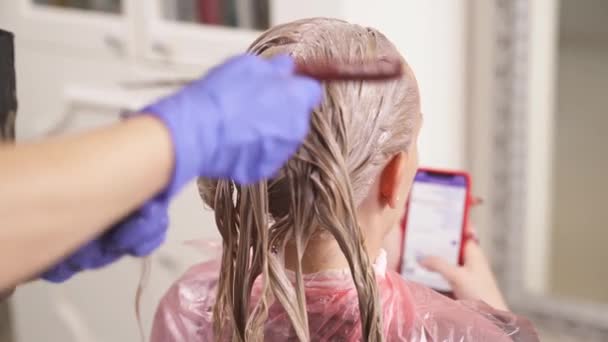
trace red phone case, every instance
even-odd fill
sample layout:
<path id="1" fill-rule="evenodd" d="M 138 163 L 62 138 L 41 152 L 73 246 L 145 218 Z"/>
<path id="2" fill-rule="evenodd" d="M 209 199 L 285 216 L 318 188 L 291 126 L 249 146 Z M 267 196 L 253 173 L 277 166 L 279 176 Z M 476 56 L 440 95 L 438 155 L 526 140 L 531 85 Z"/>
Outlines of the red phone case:
<path id="1" fill-rule="evenodd" d="M 459 258 L 458 263 L 463 266 L 464 263 L 464 247 L 466 235 L 466 228 L 468 224 L 469 216 L 469 211 L 472 202 L 471 189 L 471 182 L 469 173 L 464 171 L 452 170 L 446 170 L 430 168 L 419 168 L 418 171 L 423 171 L 435 173 L 465 177 L 466 183 L 466 196 L 464 214 L 463 223 L 461 231 L 461 239 L 459 251 Z M 406 206 L 406 213 L 403 218 L 401 224 L 402 231 L 401 252 L 398 268 L 398 272 L 401 274 L 403 258 L 403 254 L 405 250 L 405 240 L 407 224 L 407 212 L 409 208 L 410 201 L 409 197 Z"/>

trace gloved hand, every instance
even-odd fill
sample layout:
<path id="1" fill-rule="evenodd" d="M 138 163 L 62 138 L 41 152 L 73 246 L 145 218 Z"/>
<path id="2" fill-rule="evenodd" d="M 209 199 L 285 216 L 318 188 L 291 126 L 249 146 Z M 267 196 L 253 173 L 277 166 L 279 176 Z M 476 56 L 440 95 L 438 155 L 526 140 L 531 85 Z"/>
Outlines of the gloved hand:
<path id="1" fill-rule="evenodd" d="M 214 178 L 230 178 L 240 183 L 249 183 L 270 176 L 281 167 L 296 150 L 307 134 L 311 110 L 320 102 L 322 93 L 319 83 L 311 79 L 293 75 L 294 63 L 290 57 L 282 56 L 269 60 L 249 55 L 244 55 L 232 59 L 214 69 L 205 77 L 192 83 L 173 95 L 145 108 L 141 112 L 158 117 L 169 129 L 174 145 L 175 165 L 171 181 L 163 193 L 151 200 L 117 226 L 81 248 L 62 262 L 43 274 L 42 278 L 55 282 L 62 282 L 81 270 L 100 268 L 115 261 L 124 255 L 145 256 L 158 247 L 164 240 L 168 224 L 167 213 L 168 200 L 185 184 L 198 176 Z"/>
<path id="2" fill-rule="evenodd" d="M 42 274 L 42 278 L 52 282 L 62 282 L 70 278 L 76 273 L 85 270 L 101 268 L 117 260 L 124 255 L 145 256 L 158 247 L 164 241 L 168 224 L 168 207 L 167 202 L 160 198 L 155 198 L 147 203 L 139 210 L 135 212 L 95 240 L 89 242 L 63 261 Z"/>
<path id="3" fill-rule="evenodd" d="M 297 149 L 308 132 L 310 116 L 313 109 L 321 101 L 322 89 L 318 81 L 294 75 L 294 62 L 289 56 L 280 56 L 267 60 L 251 55 L 243 55 L 232 59 L 214 69 L 205 77 L 188 85 L 179 92 L 141 110 L 156 116 L 169 128 L 174 143 L 175 165 L 172 180 L 167 188 L 167 194 L 172 195 L 186 183 L 198 176 L 213 178 L 228 178 L 240 183 L 251 183 L 270 176 L 280 168 Z"/>

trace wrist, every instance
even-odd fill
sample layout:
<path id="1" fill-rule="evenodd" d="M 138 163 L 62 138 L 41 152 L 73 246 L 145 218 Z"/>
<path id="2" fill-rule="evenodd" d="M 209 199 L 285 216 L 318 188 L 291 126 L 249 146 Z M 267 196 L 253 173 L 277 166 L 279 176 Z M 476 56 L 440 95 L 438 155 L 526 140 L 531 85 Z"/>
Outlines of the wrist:
<path id="1" fill-rule="evenodd" d="M 145 151 L 152 151 L 147 159 L 150 166 L 149 175 L 155 178 L 156 190 L 159 191 L 166 188 L 171 180 L 173 171 L 175 167 L 175 150 L 170 131 L 168 127 L 157 117 L 148 113 L 141 113 L 143 114 L 128 118 L 125 122 L 125 126 L 141 133 L 131 135 L 133 139 L 138 139 L 145 142 Z"/>
<path id="2" fill-rule="evenodd" d="M 220 118 L 216 115 L 218 111 L 214 102 L 207 91 L 199 89 L 193 94 L 195 85 L 190 85 L 175 94 L 165 98 L 143 109 L 141 113 L 145 116 L 153 118 L 162 125 L 167 135 L 171 150 L 172 159 L 170 176 L 164 188 L 162 196 L 171 197 L 176 193 L 187 183 L 198 176 L 214 176 L 211 174 L 205 174 L 202 170 L 212 170 L 212 162 L 215 157 L 218 145 L 218 133 L 220 129 Z M 192 98 L 196 98 L 196 103 L 192 103 Z"/>

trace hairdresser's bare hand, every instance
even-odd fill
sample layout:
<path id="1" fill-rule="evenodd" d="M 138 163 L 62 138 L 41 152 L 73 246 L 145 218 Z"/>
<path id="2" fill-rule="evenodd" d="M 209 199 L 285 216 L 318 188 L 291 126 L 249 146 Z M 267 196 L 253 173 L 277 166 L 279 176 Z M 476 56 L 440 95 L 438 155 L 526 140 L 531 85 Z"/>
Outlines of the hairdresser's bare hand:
<path id="1" fill-rule="evenodd" d="M 431 271 L 441 274 L 450 284 L 456 299 L 465 300 L 479 300 L 483 301 L 497 309 L 508 311 L 508 308 L 501 292 L 498 287 L 497 283 L 488 261 L 482 250 L 476 241 L 468 239 L 465 245 L 464 258 L 464 266 L 455 266 L 450 264 L 442 258 L 434 256 L 428 257 L 421 261 L 421 265 Z"/>

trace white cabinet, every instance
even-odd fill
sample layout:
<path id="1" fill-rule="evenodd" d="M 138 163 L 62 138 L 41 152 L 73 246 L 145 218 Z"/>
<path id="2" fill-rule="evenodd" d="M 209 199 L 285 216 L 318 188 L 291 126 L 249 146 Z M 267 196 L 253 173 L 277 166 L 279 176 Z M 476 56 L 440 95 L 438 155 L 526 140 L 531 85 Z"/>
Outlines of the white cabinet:
<path id="1" fill-rule="evenodd" d="M 141 41 L 143 54 L 147 59 L 170 63 L 187 63 L 195 65 L 212 65 L 220 58 L 224 58 L 244 51 L 249 43 L 253 41 L 258 33 L 255 29 L 266 29 L 269 25 L 268 0 L 242 1 L 228 1 L 161 0 L 152 2 L 142 8 L 145 31 Z M 255 8 L 250 8 L 250 18 L 245 18 L 247 13 L 241 13 L 243 18 L 237 20 L 236 8 L 223 8 L 229 4 L 240 7 L 244 4 L 256 4 Z M 258 12 L 263 13 L 261 17 Z"/>
<path id="2" fill-rule="evenodd" d="M 6 25 L 19 34 L 19 38 L 37 42 L 46 49 L 65 49 L 77 51 L 81 54 L 87 54 L 94 53 L 96 58 L 106 59 L 104 58 L 125 57 L 128 53 L 129 42 L 124 38 L 128 36 L 129 26 L 127 20 L 125 1 L 115 0 L 91 1 L 18 0 L 14 1 L 4 1 L 0 6 L 2 10 L 2 26 Z"/>

